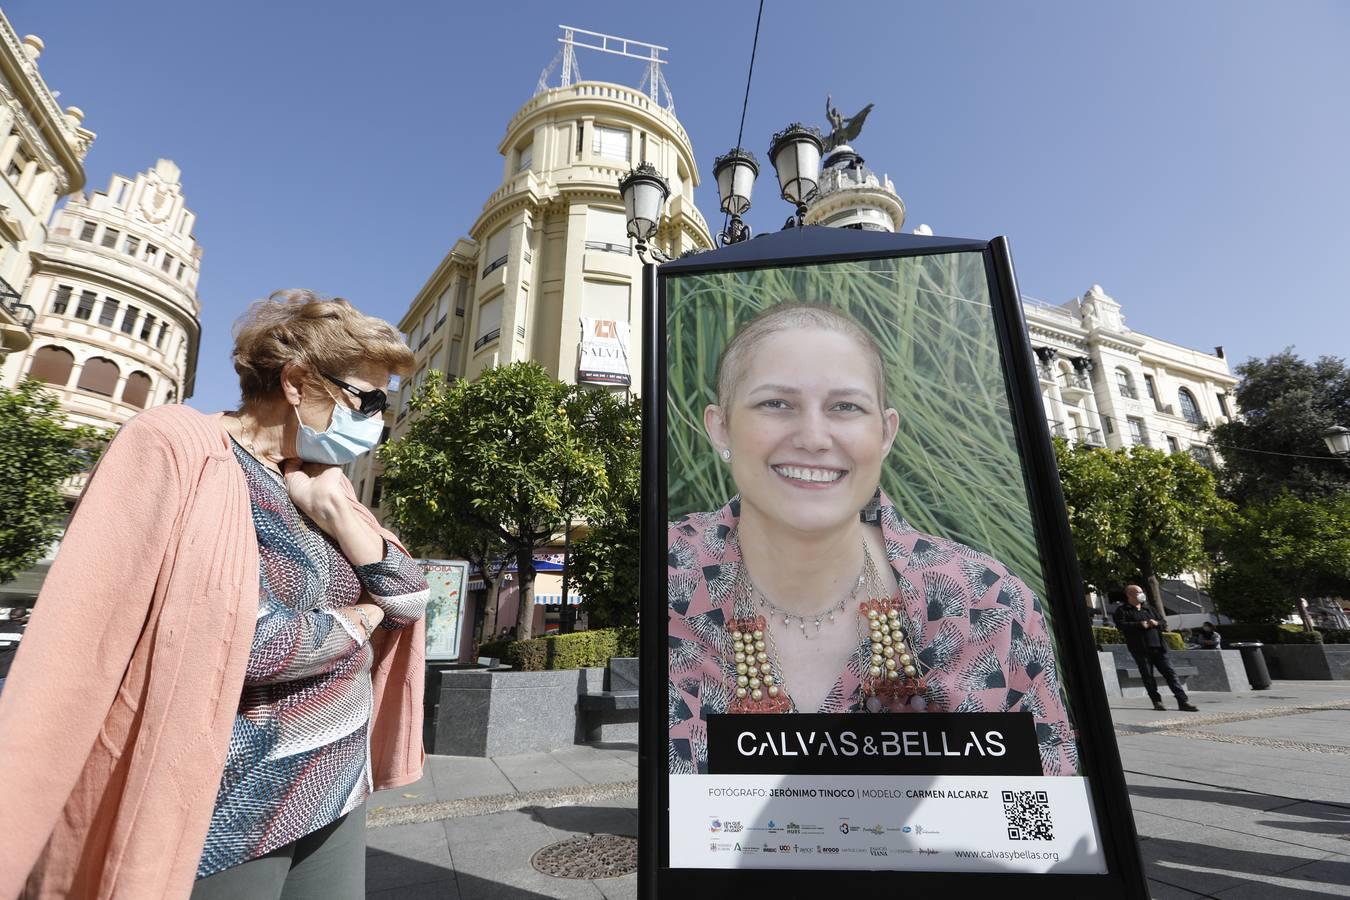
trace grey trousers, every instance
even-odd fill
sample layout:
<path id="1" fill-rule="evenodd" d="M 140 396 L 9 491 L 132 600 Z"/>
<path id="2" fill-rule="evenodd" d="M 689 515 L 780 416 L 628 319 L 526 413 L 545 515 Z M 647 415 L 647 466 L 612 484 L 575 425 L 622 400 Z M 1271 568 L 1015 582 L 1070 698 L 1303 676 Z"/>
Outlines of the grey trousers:
<path id="1" fill-rule="evenodd" d="M 366 808 L 363 804 L 350 813 L 327 826 L 267 854 L 196 881 L 190 900 L 362 900 L 365 896 Z"/>

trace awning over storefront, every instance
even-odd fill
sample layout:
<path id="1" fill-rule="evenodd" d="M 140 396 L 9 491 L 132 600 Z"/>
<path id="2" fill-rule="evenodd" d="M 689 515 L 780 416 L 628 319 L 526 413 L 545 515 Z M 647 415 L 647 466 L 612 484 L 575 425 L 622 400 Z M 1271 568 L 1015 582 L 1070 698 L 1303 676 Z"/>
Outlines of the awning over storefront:
<path id="1" fill-rule="evenodd" d="M 562 603 L 562 575 L 550 573 L 540 573 L 536 575 L 534 586 L 534 605 L 557 605 Z M 568 605 L 580 605 L 585 599 L 577 593 L 574 585 L 569 585 L 568 600 Z"/>
<path id="2" fill-rule="evenodd" d="M 536 595 L 540 592 L 538 586 L 543 575 L 547 573 L 561 573 L 563 566 L 563 554 L 556 554 L 536 555 L 533 560 L 536 573 Z M 475 565 L 470 571 L 470 576 L 467 587 L 470 591 L 486 590 L 486 585 L 481 576 L 481 569 Z M 513 582 L 517 566 L 513 560 L 506 568 L 503 583 Z M 554 593 L 561 594 L 560 580 L 559 587 Z"/>

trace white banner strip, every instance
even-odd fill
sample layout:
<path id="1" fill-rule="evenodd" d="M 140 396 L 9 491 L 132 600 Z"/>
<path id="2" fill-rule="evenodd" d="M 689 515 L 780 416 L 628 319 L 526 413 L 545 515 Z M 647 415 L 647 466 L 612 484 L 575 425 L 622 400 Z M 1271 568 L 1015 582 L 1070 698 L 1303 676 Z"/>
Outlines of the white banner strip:
<path id="1" fill-rule="evenodd" d="M 911 870 L 968 872 L 1103 873 L 1107 872 L 1085 779 L 1077 777 L 1015 776 L 867 776 L 670 775 L 670 864 L 672 868 Z"/>

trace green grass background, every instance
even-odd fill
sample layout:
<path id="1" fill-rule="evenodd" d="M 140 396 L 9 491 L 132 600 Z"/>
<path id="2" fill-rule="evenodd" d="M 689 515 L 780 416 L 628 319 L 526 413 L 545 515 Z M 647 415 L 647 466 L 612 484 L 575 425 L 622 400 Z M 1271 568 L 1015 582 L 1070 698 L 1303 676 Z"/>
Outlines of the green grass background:
<path id="1" fill-rule="evenodd" d="M 954 539 L 998 558 L 1043 598 L 1045 581 L 1028 502 L 1027 487 L 1016 445 L 1007 390 L 998 351 L 983 258 L 979 253 L 951 253 L 931 256 L 819 264 L 736 272 L 672 276 L 667 283 L 668 373 L 668 497 L 670 517 L 720 508 L 736 492 L 727 468 L 711 449 L 702 426 L 704 406 L 716 402 L 714 376 L 718 355 L 735 330 L 765 308 L 791 299 L 828 303 L 846 312 L 874 337 L 881 350 L 887 376 L 888 401 L 900 414 L 899 433 L 882 471 L 882 487 L 906 519 L 922 531 Z"/>

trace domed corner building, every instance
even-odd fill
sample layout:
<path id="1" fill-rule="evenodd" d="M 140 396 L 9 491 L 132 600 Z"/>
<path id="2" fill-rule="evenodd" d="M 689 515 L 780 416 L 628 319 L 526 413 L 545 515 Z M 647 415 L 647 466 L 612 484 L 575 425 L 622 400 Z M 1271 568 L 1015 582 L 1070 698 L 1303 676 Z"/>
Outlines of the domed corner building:
<path id="1" fill-rule="evenodd" d="M 60 399 L 62 409 L 72 423 L 115 429 L 144 408 L 184 400 L 192 396 L 200 337 L 198 285 L 201 251 L 192 234 L 196 215 L 186 207 L 178 166 L 162 158 L 150 169 L 131 178 L 113 174 L 106 192 L 74 195 L 55 215 L 47 241 L 33 254 L 33 270 L 23 297 L 36 313 L 30 346 L 6 359 L 2 383 L 11 388 L 27 376 L 44 382 Z"/>
<path id="2" fill-rule="evenodd" d="M 641 90 L 615 83 L 584 80 L 538 91 L 511 116 L 497 149 L 503 160 L 502 183 L 488 195 L 468 234 L 455 241 L 412 301 L 398 324 L 417 356 L 413 375 L 405 379 L 387 414 L 388 435 L 397 438 L 410 422 L 408 402 L 431 370 L 473 380 L 488 368 L 524 360 L 539 362 L 557 380 L 631 392 L 639 386 L 642 361 L 641 263 L 628 237 L 619 180 L 640 163 L 651 163 L 668 181 L 671 193 L 654 244 L 671 257 L 715 246 L 707 224 L 693 200 L 700 178 L 691 139 L 672 111 Z M 557 620 L 560 564 L 541 559 L 536 584 L 536 633 Z M 374 453 L 347 468 L 363 502 L 382 515 L 382 466 Z M 598 368 L 588 364 L 582 345 L 597 333 L 626 337 L 625 358 Z M 498 622 L 515 623 L 517 598 L 511 581 L 500 596 Z"/>

